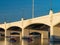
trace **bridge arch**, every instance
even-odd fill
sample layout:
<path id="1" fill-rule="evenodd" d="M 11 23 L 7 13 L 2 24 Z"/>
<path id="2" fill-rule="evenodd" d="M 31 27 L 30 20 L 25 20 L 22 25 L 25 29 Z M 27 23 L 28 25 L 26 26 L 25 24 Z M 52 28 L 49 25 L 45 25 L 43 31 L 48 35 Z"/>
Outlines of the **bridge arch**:
<path id="1" fill-rule="evenodd" d="M 12 26 L 10 27 L 6 30 L 17 31 L 22 31 L 22 29 L 20 27 L 16 26 Z"/>
<path id="2" fill-rule="evenodd" d="M 11 32 L 11 35 L 20 35 L 20 33 L 16 32 Z"/>
<path id="3" fill-rule="evenodd" d="M 29 45 L 41 45 L 41 33 L 37 32 L 32 32 L 28 34 L 31 36 L 33 42 Z"/>
<path id="4" fill-rule="evenodd" d="M 10 37 L 12 38 L 6 39 L 10 42 L 8 43 L 14 45 L 16 42 L 16 45 L 17 45 L 17 41 L 18 43 L 18 45 L 22 44 L 20 43 L 21 41 L 20 42 L 21 34 L 22 29 L 20 27 L 16 26 L 12 26 L 7 29 L 8 33 L 7 32 L 8 36 L 12 36 Z M 13 43 L 12 44 L 12 42 L 13 42 Z"/>
<path id="5" fill-rule="evenodd" d="M 50 24 L 42 23 L 39 22 L 39 23 L 34 22 L 34 23 L 27 24 L 27 25 L 23 27 L 25 28 L 31 25 L 36 24 L 37 26 L 37 24 L 41 25 L 42 24 L 46 25 L 50 27 Z"/>
<path id="6" fill-rule="evenodd" d="M 35 24 L 31 24 L 25 27 L 24 29 L 31 29 L 40 30 L 44 30 L 48 31 L 50 27 L 51 26 L 41 23 L 33 23 Z"/>
<path id="7" fill-rule="evenodd" d="M 50 35 L 50 26 L 42 23 L 33 23 L 35 24 L 31 24 L 27 26 L 24 28 L 29 35 L 30 37 L 31 35 L 29 34 L 32 34 L 32 36 L 36 36 L 36 33 L 38 37 L 39 36 L 39 38 L 34 41 L 38 40 L 37 41 L 36 45 L 41 45 L 42 44 L 42 40 L 47 41 L 48 42 Z M 30 45 L 34 45 L 36 44 L 32 44 Z M 40 35 L 40 36 L 38 35 L 39 33 Z M 27 32 L 27 30 L 28 30 L 28 31 Z"/>
<path id="8" fill-rule="evenodd" d="M 4 32 L 6 30 L 4 28 L 0 28 L 0 31 Z"/>
<path id="9" fill-rule="evenodd" d="M 38 32 L 32 32 L 30 33 L 28 34 L 30 35 L 42 35 Z"/>
<path id="10" fill-rule="evenodd" d="M 0 39 L 0 43 L 2 43 L 1 41 L 3 41 L 3 43 L 2 45 L 4 45 L 5 37 L 5 29 L 0 27 Z"/>

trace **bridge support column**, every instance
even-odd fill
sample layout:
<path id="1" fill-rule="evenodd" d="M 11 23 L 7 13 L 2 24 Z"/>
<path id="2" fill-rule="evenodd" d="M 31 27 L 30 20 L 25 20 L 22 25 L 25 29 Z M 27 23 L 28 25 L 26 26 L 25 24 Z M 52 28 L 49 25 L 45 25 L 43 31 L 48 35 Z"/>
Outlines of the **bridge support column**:
<path id="1" fill-rule="evenodd" d="M 53 26 L 51 26 L 50 29 L 50 41 L 53 41 L 53 35 L 54 37 L 53 32 Z"/>
<path id="2" fill-rule="evenodd" d="M 43 45 L 43 34 L 41 34 L 41 45 Z"/>
<path id="3" fill-rule="evenodd" d="M 27 41 L 23 39 L 22 40 L 22 45 L 28 45 L 28 41 Z M 22 37 L 27 36 L 25 33 L 28 33 L 23 30 L 25 29 L 22 29 Z"/>
<path id="4" fill-rule="evenodd" d="M 25 35 L 24 26 L 24 22 L 23 21 L 24 21 L 22 17 L 21 21 L 22 20 L 22 37 L 26 36 Z M 28 45 L 28 42 L 23 39 L 22 40 L 22 45 Z"/>
<path id="5" fill-rule="evenodd" d="M 20 45 L 22 45 L 22 35 L 20 31 Z"/>
<path id="6" fill-rule="evenodd" d="M 53 41 L 53 12 L 51 8 L 50 12 L 49 16 L 50 14 L 50 41 Z"/>
<path id="7" fill-rule="evenodd" d="M 6 22 L 4 22 L 5 26 L 5 45 L 7 45 L 7 40 L 6 35 L 7 37 L 6 32 L 7 34 L 6 29 Z"/>
<path id="8" fill-rule="evenodd" d="M 21 19 L 22 21 L 22 37 L 24 37 L 24 31 L 23 22 L 23 18 Z M 22 38 L 22 45 L 24 45 L 24 40 Z"/>

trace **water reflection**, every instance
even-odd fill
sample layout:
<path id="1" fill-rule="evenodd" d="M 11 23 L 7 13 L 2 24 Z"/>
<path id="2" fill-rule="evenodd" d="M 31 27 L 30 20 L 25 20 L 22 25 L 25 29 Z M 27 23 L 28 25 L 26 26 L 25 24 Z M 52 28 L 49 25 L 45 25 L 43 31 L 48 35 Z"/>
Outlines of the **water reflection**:
<path id="1" fill-rule="evenodd" d="M 50 42 L 50 45 L 60 45 L 60 41 L 55 41 L 57 42 Z"/>
<path id="2" fill-rule="evenodd" d="M 33 43 L 32 41 L 33 44 L 31 44 L 31 41 L 30 44 L 27 45 L 31 45 L 60 45 L 60 41 L 51 42 L 47 42 L 46 44 L 46 39 L 43 44 L 40 44 L 36 42 Z M 17 39 L 17 41 L 15 43 L 11 42 L 10 43 L 7 39 L 7 45 L 22 45 L 20 43 L 19 37 L 15 39 Z M 2 45 L 6 45 L 4 43 L 6 42 L 4 40 L 0 40 L 0 44 Z M 35 41 L 36 41 L 36 40 L 35 39 Z M 38 40 L 38 42 L 39 42 L 39 41 Z M 10 44 L 8 44 L 8 43 L 9 43 Z"/>

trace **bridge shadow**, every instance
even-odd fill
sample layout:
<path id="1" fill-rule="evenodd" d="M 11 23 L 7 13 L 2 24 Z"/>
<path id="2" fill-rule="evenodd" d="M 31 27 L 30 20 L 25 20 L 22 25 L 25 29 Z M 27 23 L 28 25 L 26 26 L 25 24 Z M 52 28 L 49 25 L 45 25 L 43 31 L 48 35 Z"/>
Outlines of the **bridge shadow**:
<path id="1" fill-rule="evenodd" d="M 54 36 L 50 36 L 53 37 L 53 41 L 55 42 L 59 42 L 60 40 L 60 36 L 58 36 L 52 35 Z M 51 38 L 51 40 L 52 40 L 52 39 Z"/>
<path id="2" fill-rule="evenodd" d="M 51 41 L 49 45 L 60 45 L 60 41 L 56 41 L 56 42 L 53 41 L 52 43 Z"/>
<path id="3" fill-rule="evenodd" d="M 54 36 L 50 36 L 54 38 L 50 40 L 54 40 L 52 41 L 50 41 L 50 45 L 60 45 L 60 36 L 58 36 L 52 35 Z"/>

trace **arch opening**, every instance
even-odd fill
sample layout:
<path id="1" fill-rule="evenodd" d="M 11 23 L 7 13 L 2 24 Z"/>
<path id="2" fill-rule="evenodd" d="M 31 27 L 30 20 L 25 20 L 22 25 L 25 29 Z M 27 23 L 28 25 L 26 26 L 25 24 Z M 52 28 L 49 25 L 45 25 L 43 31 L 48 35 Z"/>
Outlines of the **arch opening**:
<path id="1" fill-rule="evenodd" d="M 45 41 L 49 42 L 49 39 L 50 39 L 50 26 L 47 25 L 46 24 L 42 24 L 42 23 L 34 23 L 34 24 L 29 25 L 27 27 L 25 27 L 26 32 L 28 32 L 29 35 L 30 37 L 32 35 L 34 40 L 36 41 L 37 40 L 37 42 L 36 45 L 41 45 L 41 43 L 42 41 L 41 41 L 41 36 L 43 41 Z M 43 34 L 43 37 L 40 35 Z M 32 45 L 35 45 L 34 43 Z M 33 33 L 31 33 L 32 31 Z M 34 38 L 34 37 L 36 37 Z M 27 30 L 28 30 L 28 31 Z M 36 38 L 36 39 L 35 39 Z"/>
<path id="2" fill-rule="evenodd" d="M 15 31 L 21 31 L 23 30 L 19 27 L 17 26 L 14 26 L 10 27 L 6 30 Z"/>
<path id="3" fill-rule="evenodd" d="M 28 34 L 31 35 L 32 41 L 30 44 L 31 45 L 41 45 L 41 34 L 38 32 L 32 32 Z"/>
<path id="4" fill-rule="evenodd" d="M 0 32 L 4 32 L 5 30 L 2 28 L 0 28 Z"/>
<path id="5" fill-rule="evenodd" d="M 8 36 L 11 36 L 11 38 L 6 39 L 10 42 L 9 43 L 8 45 L 10 44 L 15 45 L 17 45 L 18 42 L 18 45 L 22 44 L 20 42 L 20 34 L 22 30 L 20 27 L 16 26 L 11 26 L 13 27 L 10 27 L 7 29 L 8 33 L 7 31 Z"/>
<path id="6" fill-rule="evenodd" d="M 31 32 L 33 33 L 29 33 L 29 35 L 42 35 L 40 33 L 36 32 Z"/>
<path id="7" fill-rule="evenodd" d="M 32 24 L 26 27 L 25 28 L 25 29 L 29 29 L 38 30 L 43 30 L 48 31 L 50 27 L 51 26 L 49 26 L 45 24 L 35 23 L 36 24 Z"/>
<path id="8" fill-rule="evenodd" d="M 17 32 L 11 32 L 11 35 L 21 35 Z"/>
<path id="9" fill-rule="evenodd" d="M 0 41 L 4 41 L 5 37 L 5 30 L 2 28 L 0 28 Z"/>

